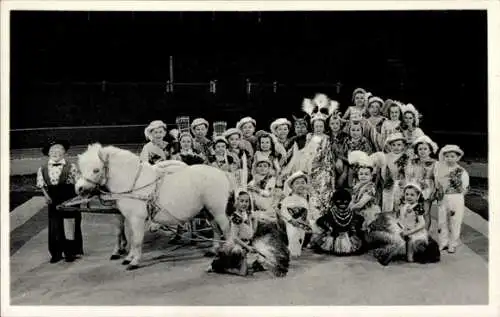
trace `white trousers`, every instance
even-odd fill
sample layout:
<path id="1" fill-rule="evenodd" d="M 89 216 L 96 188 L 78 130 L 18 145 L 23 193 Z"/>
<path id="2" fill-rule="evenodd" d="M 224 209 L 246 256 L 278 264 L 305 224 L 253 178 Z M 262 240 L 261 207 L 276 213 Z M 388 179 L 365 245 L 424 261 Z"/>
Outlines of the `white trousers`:
<path id="1" fill-rule="evenodd" d="M 464 204 L 464 194 L 445 194 L 443 200 L 438 205 L 438 239 L 440 248 L 449 247 L 456 247 L 459 243 L 461 230 L 461 226 L 463 221 L 465 205 Z"/>
<path id="2" fill-rule="evenodd" d="M 298 228 L 287 222 L 286 223 L 286 228 L 288 239 L 288 246 L 290 253 L 291 257 L 299 257 L 301 254 L 302 250 L 302 246 L 305 236 L 305 231 L 302 229 Z"/>
<path id="3" fill-rule="evenodd" d="M 400 205 L 401 196 L 401 192 L 398 181 L 397 183 L 396 181 L 394 185 L 391 190 L 390 188 L 389 190 L 385 189 L 383 190 L 382 195 L 382 211 L 385 212 L 394 212 L 398 210 Z"/>

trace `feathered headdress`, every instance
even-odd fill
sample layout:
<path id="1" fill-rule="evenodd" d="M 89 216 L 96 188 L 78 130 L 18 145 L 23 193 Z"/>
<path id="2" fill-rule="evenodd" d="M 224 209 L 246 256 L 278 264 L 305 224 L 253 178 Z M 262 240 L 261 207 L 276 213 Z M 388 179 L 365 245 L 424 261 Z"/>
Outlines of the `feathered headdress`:
<path id="1" fill-rule="evenodd" d="M 404 104 L 400 106 L 403 115 L 408 112 L 410 112 L 414 115 L 415 121 L 415 126 L 418 127 L 419 125 L 419 120 L 420 120 L 422 116 L 415 107 L 411 104 Z"/>
<path id="2" fill-rule="evenodd" d="M 326 121 L 338 108 L 338 101 L 330 100 L 326 95 L 322 94 L 316 94 L 315 98 L 311 100 L 312 99 L 304 98 L 302 105 L 302 110 L 308 114 L 311 118 L 311 123 L 316 120 L 321 120 Z"/>

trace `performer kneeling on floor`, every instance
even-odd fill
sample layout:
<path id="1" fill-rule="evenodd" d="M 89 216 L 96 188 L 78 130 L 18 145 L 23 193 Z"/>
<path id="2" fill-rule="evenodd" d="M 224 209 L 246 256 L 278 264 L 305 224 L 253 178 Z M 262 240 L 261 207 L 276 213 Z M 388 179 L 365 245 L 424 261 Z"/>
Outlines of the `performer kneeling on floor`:
<path id="1" fill-rule="evenodd" d="M 287 238 L 284 232 L 284 224 L 277 221 L 275 217 L 270 217 L 264 212 L 254 212 L 251 197 L 248 192 L 244 190 L 240 190 L 236 196 L 236 209 L 230 216 L 230 224 L 231 226 L 230 235 L 227 240 L 218 250 L 215 258 L 211 264 L 209 272 L 236 274 L 243 276 L 269 268 L 275 276 L 282 277 L 287 275 L 290 257 L 287 245 Z"/>
<path id="2" fill-rule="evenodd" d="M 332 196 L 333 206 L 328 212 L 317 220 L 317 224 L 324 232 L 322 236 L 314 246 L 314 250 L 319 253 L 325 253 L 337 255 L 353 255 L 361 253 L 363 242 L 361 228 L 363 218 L 348 207 L 351 200 L 351 195 L 346 189 L 338 189 Z"/>
<path id="3" fill-rule="evenodd" d="M 373 222 L 369 225 L 369 238 L 370 242 L 375 248 L 374 255 L 382 265 L 387 265 L 393 260 L 398 257 L 405 256 L 408 262 L 429 263 L 439 262 L 440 258 L 440 254 L 437 242 L 430 237 L 425 225 L 424 212 L 424 199 L 421 188 L 416 183 L 408 183 L 403 189 L 403 197 L 400 209 L 396 216 L 391 213 L 383 213 Z"/>
<path id="4" fill-rule="evenodd" d="M 37 185 L 43 192 L 48 204 L 49 220 L 49 251 L 51 255 L 50 263 L 56 263 L 63 259 L 62 254 L 64 253 L 66 262 L 73 262 L 77 256 L 83 255 L 83 243 L 81 227 L 81 211 L 59 211 L 56 207 L 63 202 L 76 196 L 74 185 L 78 176 L 78 172 L 75 165 L 65 160 L 65 154 L 69 147 L 69 142 L 65 140 L 57 140 L 48 143 L 42 150 L 43 154 L 49 157 L 48 162 L 39 168 L 37 174 Z"/>
<path id="5" fill-rule="evenodd" d="M 302 247 L 304 243 L 306 232 L 311 231 L 311 227 L 307 219 L 310 206 L 309 205 L 308 196 L 310 180 L 308 176 L 300 170 L 290 176 L 285 183 L 285 194 L 290 194 L 282 200 L 279 215 L 285 222 L 288 241 L 288 246 L 292 257 L 299 257 L 302 251 Z"/>

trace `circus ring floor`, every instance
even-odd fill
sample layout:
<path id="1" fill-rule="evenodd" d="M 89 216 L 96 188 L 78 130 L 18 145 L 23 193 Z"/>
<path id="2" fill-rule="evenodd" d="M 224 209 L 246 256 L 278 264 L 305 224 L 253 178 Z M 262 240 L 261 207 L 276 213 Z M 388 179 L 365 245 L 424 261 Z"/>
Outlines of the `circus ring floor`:
<path id="1" fill-rule="evenodd" d="M 168 238 L 160 234 L 146 234 L 142 267 L 135 271 L 128 271 L 118 262 L 108 260 L 114 242 L 112 221 L 112 215 L 84 214 L 83 225 L 86 256 L 73 263 L 48 264 L 46 219 L 47 213 L 42 197 L 34 197 L 11 212 L 11 256 L 10 260 L 11 280 L 11 305 L 243 305 L 484 305 L 488 303 L 488 224 L 474 213 L 468 211 L 464 221 L 462 237 L 464 243 L 453 256 L 444 252 L 441 263 L 426 265 L 401 263 L 393 263 L 386 267 L 382 267 L 368 255 L 341 258 L 313 254 L 307 251 L 301 258 L 293 262 L 288 276 L 282 279 L 277 279 L 264 272 L 245 278 L 236 276 L 205 273 L 211 259 L 203 257 L 204 250 L 200 245 L 179 247 L 168 243 Z M 433 216 L 436 224 L 434 207 Z"/>

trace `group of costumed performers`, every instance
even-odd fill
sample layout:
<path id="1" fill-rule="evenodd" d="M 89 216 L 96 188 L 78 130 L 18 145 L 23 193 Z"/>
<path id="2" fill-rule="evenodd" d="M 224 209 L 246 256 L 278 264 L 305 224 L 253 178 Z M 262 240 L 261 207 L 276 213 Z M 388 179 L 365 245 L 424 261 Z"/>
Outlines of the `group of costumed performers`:
<path id="1" fill-rule="evenodd" d="M 205 119 L 197 118 L 191 124 L 186 116 L 177 120 L 178 127 L 168 133 L 163 121 L 153 121 L 145 130 L 148 141 L 141 154 L 141 159 L 152 164 L 169 159 L 181 160 L 188 164 L 209 164 L 225 172 L 232 183 L 237 208 L 231 219 L 237 241 L 248 241 L 248 249 L 238 244 L 228 244 L 212 265 L 214 271 L 219 272 L 231 263 L 240 273 L 271 262 L 277 275 L 286 274 L 289 258 L 295 259 L 301 256 L 304 247 L 318 252 L 344 256 L 372 252 L 380 263 L 385 265 L 398 255 L 405 255 L 407 260 L 425 263 L 439 261 L 443 249 L 454 254 L 460 243 L 460 229 L 464 214 L 464 198 L 469 186 L 468 172 L 458 164 L 464 152 L 457 145 L 447 145 L 440 149 L 438 159 L 434 158 L 440 147 L 418 127 L 422 118 L 415 106 L 390 99 L 384 100 L 358 87 L 352 94 L 352 104 L 342 116 L 339 110 L 339 104 L 324 94 L 304 99 L 301 108 L 305 116 L 293 116 L 293 123 L 286 118 L 278 118 L 272 122 L 268 131 L 258 128 L 256 120 L 245 116 L 232 128 L 227 128 L 227 122 L 217 121 L 213 123 L 213 138 L 207 138 L 210 125 Z M 430 209 L 434 202 L 438 206 L 437 243 L 430 237 L 431 225 Z M 259 239 L 261 250 L 257 252 L 261 258 L 244 268 L 242 260 Z M 224 256 L 237 252 L 239 257 L 229 258 Z M 285 253 L 282 248 L 283 243 L 288 247 Z"/>

